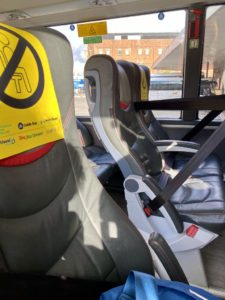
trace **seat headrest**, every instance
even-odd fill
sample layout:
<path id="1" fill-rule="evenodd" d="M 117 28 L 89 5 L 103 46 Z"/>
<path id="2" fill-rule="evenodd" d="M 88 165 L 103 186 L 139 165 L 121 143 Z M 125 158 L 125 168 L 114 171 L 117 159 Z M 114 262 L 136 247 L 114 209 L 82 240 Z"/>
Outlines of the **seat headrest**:
<path id="1" fill-rule="evenodd" d="M 73 62 L 69 43 L 64 36 L 51 29 L 22 30 L 4 24 L 0 24 L 0 114 L 0 166 L 16 166 L 29 163 L 40 158 L 51 150 L 57 140 L 64 138 L 64 133 L 61 119 L 61 115 L 64 122 L 64 130 L 69 121 L 66 117 L 69 110 L 71 116 L 73 107 L 69 109 L 70 103 L 73 98 L 73 88 L 72 75 L 70 71 Z M 60 53 L 64 53 L 63 60 Z"/>
<path id="2" fill-rule="evenodd" d="M 127 61 L 122 60 L 118 60 L 117 63 L 123 68 L 126 73 L 127 74 L 130 85 L 131 92 L 133 101 L 146 101 L 148 100 L 148 96 L 150 84 L 150 70 L 147 66 L 143 65 L 138 65 L 135 63 Z"/>
<path id="3" fill-rule="evenodd" d="M 86 89 L 89 106 L 95 105 L 96 101 L 98 101 L 101 103 L 99 107 L 101 116 L 105 116 L 104 122 L 107 122 L 108 116 L 113 114 L 117 120 L 123 120 L 127 127 L 130 127 L 133 121 L 132 115 L 127 113 L 131 108 L 132 103 L 129 80 L 127 75 L 123 68 L 111 57 L 107 55 L 94 55 L 87 60 L 85 67 L 85 80 L 87 88 Z"/>
<path id="4" fill-rule="evenodd" d="M 140 98 L 140 86 L 141 76 L 140 71 L 137 65 L 131 62 L 123 60 L 119 60 L 118 59 L 117 64 L 122 67 L 125 72 L 127 76 L 129 81 L 130 87 L 129 86 L 131 93 L 132 101 L 135 101 Z"/>
<path id="5" fill-rule="evenodd" d="M 133 102 L 138 101 L 148 101 L 149 99 L 150 77 L 150 70 L 147 66 L 143 65 L 138 65 L 132 62 L 130 62 L 122 60 L 118 60 L 117 63 L 123 68 L 126 73 L 127 74 L 130 86 L 129 88 L 131 92 L 131 97 Z M 149 111 L 138 112 L 138 114 L 146 125 L 147 127 L 150 125 L 152 117 L 152 113 Z"/>

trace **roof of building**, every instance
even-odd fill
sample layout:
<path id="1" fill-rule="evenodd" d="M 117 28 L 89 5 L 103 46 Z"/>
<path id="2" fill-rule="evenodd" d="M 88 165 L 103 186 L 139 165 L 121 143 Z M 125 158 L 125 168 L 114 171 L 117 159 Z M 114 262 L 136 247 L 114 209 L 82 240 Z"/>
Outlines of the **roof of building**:
<path id="1" fill-rule="evenodd" d="M 172 39 L 174 38 L 179 34 L 175 32 L 171 32 L 167 33 L 163 32 L 161 33 L 111 33 L 104 36 L 103 35 L 103 40 L 110 40 L 115 39 L 116 35 L 118 38 L 118 36 L 122 38 L 120 39 L 132 39 L 131 37 L 133 36 L 138 37 L 139 35 L 140 39 Z"/>

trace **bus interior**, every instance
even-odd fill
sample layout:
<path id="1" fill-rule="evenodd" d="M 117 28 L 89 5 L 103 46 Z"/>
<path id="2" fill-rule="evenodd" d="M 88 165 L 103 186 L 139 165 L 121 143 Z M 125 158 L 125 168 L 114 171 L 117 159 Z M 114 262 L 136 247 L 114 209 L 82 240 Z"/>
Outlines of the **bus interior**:
<path id="1" fill-rule="evenodd" d="M 123 282 L 132 269 L 151 274 L 159 278 L 188 283 L 199 287 L 225 300 L 225 136 L 223 127 L 225 123 L 225 44 L 224 40 L 225 6 L 224 1 L 170 0 L 38 0 L 34 2 L 26 0 L 1 0 L 0 9 L 0 221 L 0 295 L 7 299 L 43 299 L 44 295 L 58 299 L 72 299 L 80 293 L 91 299 L 98 299 L 102 292 Z"/>

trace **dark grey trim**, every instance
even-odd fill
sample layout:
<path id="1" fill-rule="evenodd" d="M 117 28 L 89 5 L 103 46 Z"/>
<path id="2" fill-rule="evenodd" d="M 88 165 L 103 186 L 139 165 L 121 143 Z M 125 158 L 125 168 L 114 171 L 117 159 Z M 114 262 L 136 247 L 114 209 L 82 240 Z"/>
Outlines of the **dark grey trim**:
<path id="1" fill-rule="evenodd" d="M 156 254 L 158 258 L 162 264 L 171 280 L 173 281 L 177 281 L 182 282 L 188 284 L 188 281 L 181 267 L 171 249 L 168 245 L 167 243 L 161 235 L 157 233 L 152 233 L 150 236 L 149 242 L 148 242 L 150 246 Z"/>

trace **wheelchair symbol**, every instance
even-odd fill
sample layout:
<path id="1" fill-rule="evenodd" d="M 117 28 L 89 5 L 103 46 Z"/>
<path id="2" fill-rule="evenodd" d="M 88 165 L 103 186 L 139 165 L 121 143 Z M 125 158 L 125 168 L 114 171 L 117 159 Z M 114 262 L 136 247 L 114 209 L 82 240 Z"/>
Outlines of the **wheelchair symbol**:
<path id="1" fill-rule="evenodd" d="M 23 109 L 28 108 L 32 106 L 37 103 L 41 96 L 43 92 L 44 86 L 44 74 L 42 65 L 39 56 L 36 51 L 30 43 L 21 36 L 15 32 L 0 25 L 0 29 L 14 35 L 18 38 L 18 42 L 14 52 L 12 49 L 9 40 L 6 34 L 0 32 L 0 63 L 4 70 L 0 78 L 0 101 L 11 107 L 16 108 Z M 30 48 L 29 49 L 33 55 L 37 65 L 39 77 L 39 81 L 37 87 L 35 91 L 32 90 L 29 78 L 27 72 L 24 67 L 18 66 L 25 52 L 26 48 Z M 11 80 L 13 80 L 15 87 L 16 92 L 19 96 L 22 92 L 23 87 L 30 96 L 24 99 L 17 99 L 6 94 L 5 91 L 8 85 Z M 12 57 L 9 59 L 10 55 Z"/>

